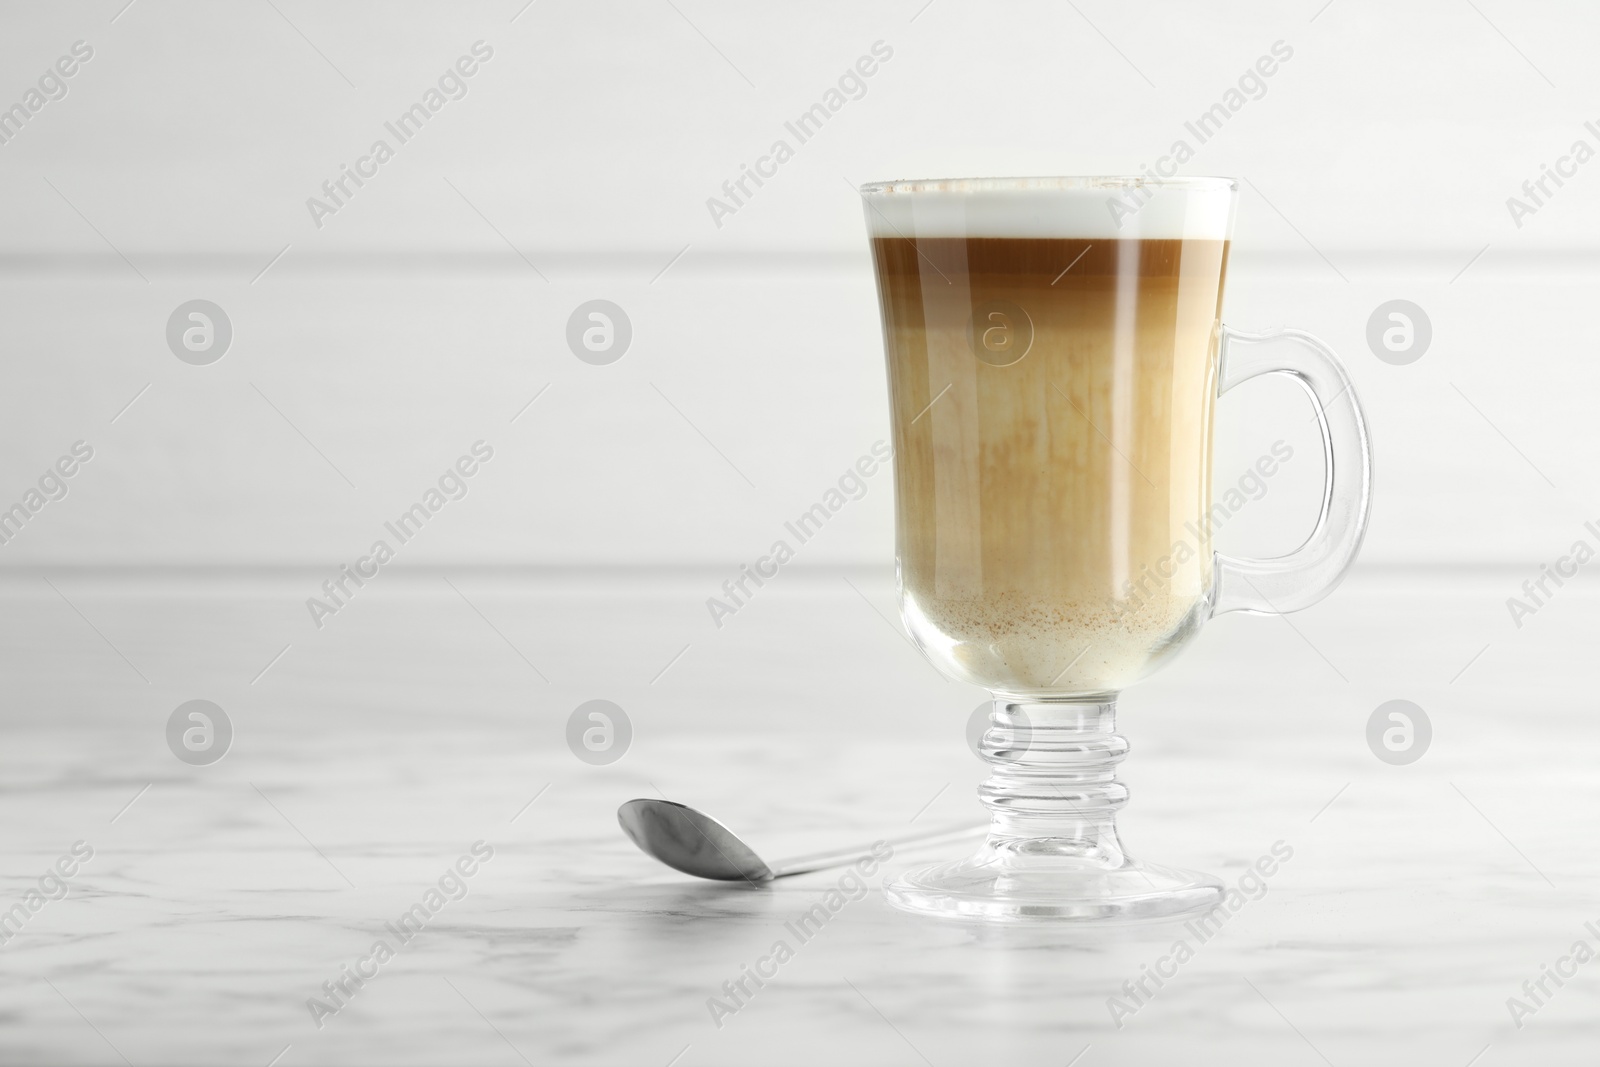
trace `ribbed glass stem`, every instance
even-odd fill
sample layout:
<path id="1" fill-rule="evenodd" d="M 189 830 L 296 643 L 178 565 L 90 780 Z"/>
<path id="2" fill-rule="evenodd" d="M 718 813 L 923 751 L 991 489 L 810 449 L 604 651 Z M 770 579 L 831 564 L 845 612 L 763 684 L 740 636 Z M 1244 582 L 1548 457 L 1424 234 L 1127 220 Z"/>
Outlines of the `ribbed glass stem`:
<path id="1" fill-rule="evenodd" d="M 1125 861 L 1115 824 L 1115 812 L 1127 802 L 1128 790 L 1116 777 L 1117 767 L 1128 753 L 1128 742 L 1115 732 L 1116 698 L 1114 694 L 1095 700 L 1056 700 L 996 695 L 989 725 L 980 745 L 980 754 L 994 769 L 979 788 L 979 796 L 992 813 L 990 848 L 1027 855 L 1071 857 L 1117 867 Z"/>
<path id="2" fill-rule="evenodd" d="M 1003 922 L 1040 921 L 1139 921 L 1206 911 L 1222 900 L 1221 884 L 1207 875 L 1135 861 L 1125 853 L 1115 825 L 1116 812 L 1127 802 L 1128 791 L 1117 778 L 1118 766 L 1128 753 L 1128 742 L 1116 733 L 1114 692 L 1074 700 L 999 693 L 994 698 L 988 727 L 978 747 L 992 772 L 979 788 L 980 797 L 992 814 L 988 837 L 975 856 L 906 871 L 885 888 L 890 903 L 904 910 L 953 918 Z"/>

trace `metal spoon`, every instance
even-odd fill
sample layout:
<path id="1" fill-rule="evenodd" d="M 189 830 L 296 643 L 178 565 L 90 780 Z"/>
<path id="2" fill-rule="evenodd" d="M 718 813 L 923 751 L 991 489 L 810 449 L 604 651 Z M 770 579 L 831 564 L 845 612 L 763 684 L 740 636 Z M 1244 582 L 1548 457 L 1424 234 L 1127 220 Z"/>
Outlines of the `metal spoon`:
<path id="1" fill-rule="evenodd" d="M 618 808 L 618 820 L 624 832 L 643 852 L 682 872 L 707 879 L 764 883 L 782 877 L 848 865 L 873 851 L 871 844 L 829 850 L 771 863 L 762 860 L 751 847 L 719 821 L 686 805 L 666 800 L 633 799 Z M 951 827 L 883 840 L 893 848 L 938 844 L 978 837 L 987 832 L 989 823 Z"/>

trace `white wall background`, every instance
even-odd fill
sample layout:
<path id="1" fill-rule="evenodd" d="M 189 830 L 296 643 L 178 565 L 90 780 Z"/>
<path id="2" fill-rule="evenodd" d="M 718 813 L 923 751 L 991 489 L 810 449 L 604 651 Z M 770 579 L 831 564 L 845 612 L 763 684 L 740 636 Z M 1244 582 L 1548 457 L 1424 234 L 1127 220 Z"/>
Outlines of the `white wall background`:
<path id="1" fill-rule="evenodd" d="M 1182 171 L 1245 176 L 1226 317 L 1241 328 L 1293 324 L 1320 334 L 1345 355 L 1375 432 L 1380 474 L 1368 563 L 1526 565 L 1558 556 L 1600 510 L 1592 295 L 1600 273 L 1600 162 L 1591 162 L 1518 228 L 1505 200 L 1600 122 L 1600 10 L 1579 3 L 1417 2 L 977 4 L 962 0 L 770 5 L 691 1 L 433 3 L 102 2 L 0 8 L 0 108 L 81 39 L 95 55 L 0 153 L 0 505 L 12 503 L 78 438 L 93 443 L 96 458 L 0 554 L 0 566 L 281 564 L 331 568 L 358 555 L 477 438 L 492 442 L 497 456 L 403 554 L 414 564 L 683 564 L 733 567 L 757 554 L 888 428 L 878 326 L 855 182 L 892 177 L 1133 172 L 1151 162 L 1278 40 L 1295 54 Z M 1278 437 L 1294 443 L 1298 457 L 1222 538 L 1235 551 L 1287 550 L 1309 526 L 1322 474 L 1304 402 L 1292 388 L 1261 382 L 1221 402 L 1217 481 L 1226 485 Z M 452 101 L 320 230 L 304 203 L 480 39 L 495 53 Z M 880 39 L 894 57 L 738 214 L 716 227 L 704 203 Z M 812 564 L 881 563 L 892 555 L 888 476 L 804 551 Z M 565 322 L 578 303 L 600 296 L 626 308 L 635 338 L 620 363 L 590 367 L 566 349 Z M 199 296 L 223 306 L 235 330 L 226 358 L 202 368 L 174 359 L 163 336 L 172 309 Z M 1433 321 L 1432 348 L 1411 366 L 1382 364 L 1365 344 L 1368 315 L 1392 298 L 1415 300 Z"/>

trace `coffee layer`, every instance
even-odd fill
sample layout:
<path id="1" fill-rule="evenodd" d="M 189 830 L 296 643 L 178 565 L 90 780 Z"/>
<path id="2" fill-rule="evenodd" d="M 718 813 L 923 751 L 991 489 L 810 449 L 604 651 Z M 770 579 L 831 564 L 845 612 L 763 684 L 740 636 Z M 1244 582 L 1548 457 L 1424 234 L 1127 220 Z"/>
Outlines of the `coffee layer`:
<path id="1" fill-rule="evenodd" d="M 1227 247 L 1222 241 L 1047 240 L 987 238 L 879 238 L 873 242 L 882 296 L 896 446 L 897 535 L 904 605 L 920 640 L 958 676 L 994 689 L 1105 692 L 1133 682 L 1192 630 L 1211 586 L 1211 548 L 1202 518 L 1210 504 L 1210 424 L 1216 380 L 1215 333 Z"/>

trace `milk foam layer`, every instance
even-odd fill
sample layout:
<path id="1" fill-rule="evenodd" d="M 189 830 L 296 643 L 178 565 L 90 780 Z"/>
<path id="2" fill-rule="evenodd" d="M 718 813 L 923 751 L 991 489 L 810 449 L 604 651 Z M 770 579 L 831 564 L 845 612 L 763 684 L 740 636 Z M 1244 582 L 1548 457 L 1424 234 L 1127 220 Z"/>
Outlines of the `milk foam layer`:
<path id="1" fill-rule="evenodd" d="M 1236 182 L 1227 178 L 1076 177 L 1072 178 L 972 178 L 886 182 L 862 186 L 869 232 L 876 237 L 963 237 L 1182 240 L 1228 240 L 1232 227 Z"/>

